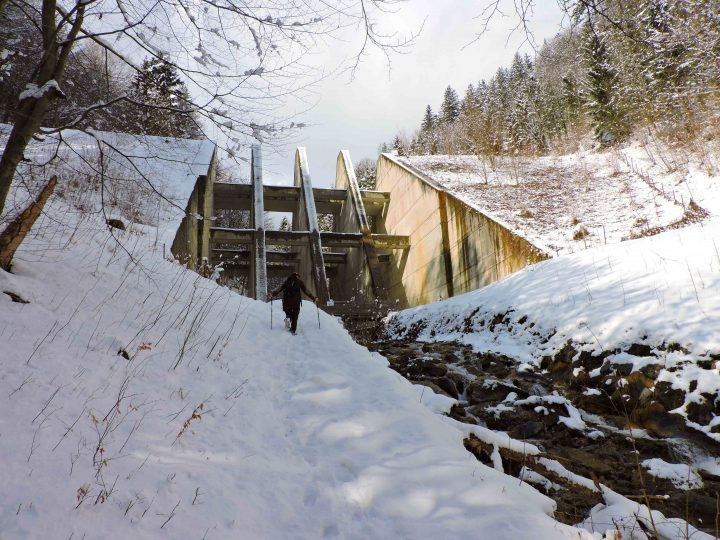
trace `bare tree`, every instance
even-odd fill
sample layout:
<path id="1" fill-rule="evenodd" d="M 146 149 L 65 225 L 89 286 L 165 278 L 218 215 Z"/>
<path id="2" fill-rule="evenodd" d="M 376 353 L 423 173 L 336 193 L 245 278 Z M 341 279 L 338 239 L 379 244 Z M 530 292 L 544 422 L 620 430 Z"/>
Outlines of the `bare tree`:
<path id="1" fill-rule="evenodd" d="M 147 57 L 164 62 L 176 69 L 187 85 L 188 93 L 181 105 L 152 104 L 157 109 L 197 115 L 205 127 L 225 141 L 230 155 L 244 146 L 249 138 L 261 141 L 285 136 L 302 124 L 277 117 L 277 110 L 286 98 L 303 90 L 313 80 L 303 59 L 327 38 L 359 36 L 358 56 L 369 46 L 379 47 L 386 52 L 408 44 L 410 40 L 378 31 L 377 17 L 403 0 L 267 0 L 259 4 L 243 0 L 203 0 L 193 3 L 182 0 L 116 0 L 109 2 L 94 0 L 0 0 L 18 8 L 29 20 L 38 19 L 37 30 L 42 42 L 42 53 L 28 84 L 18 97 L 18 113 L 0 161 L 0 212 L 4 209 L 11 183 L 28 144 L 34 134 L 81 126 L 84 120 L 96 110 L 122 102 L 129 105 L 148 106 L 125 94 L 88 105 L 69 121 L 50 130 L 40 130 L 51 103 L 63 97 L 62 85 L 72 50 L 80 43 L 92 40 L 136 71 L 142 69 L 134 58 Z"/>

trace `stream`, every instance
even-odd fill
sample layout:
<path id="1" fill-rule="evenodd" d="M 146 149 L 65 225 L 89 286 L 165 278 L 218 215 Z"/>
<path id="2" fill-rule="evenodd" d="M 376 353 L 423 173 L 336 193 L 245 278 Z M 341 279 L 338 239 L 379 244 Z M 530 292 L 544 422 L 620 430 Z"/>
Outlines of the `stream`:
<path id="1" fill-rule="evenodd" d="M 530 443 L 539 448 L 545 459 L 536 460 L 510 451 L 500 452 L 504 471 L 529 483 L 557 502 L 556 519 L 567 524 L 576 524 L 587 518 L 592 507 L 603 501 L 597 486 L 602 484 L 632 500 L 641 502 L 671 518 L 681 518 L 713 536 L 717 533 L 720 484 L 717 467 L 701 468 L 702 463 L 714 462 L 719 453 L 716 443 L 689 432 L 667 415 L 633 414 L 618 409 L 614 401 L 600 391 L 588 388 L 580 378 L 548 369 L 540 371 L 520 370 L 515 360 L 498 354 L 474 352 L 469 346 L 452 342 L 366 342 L 365 345 L 383 355 L 391 368 L 413 383 L 425 385 L 434 391 L 459 400 L 448 414 L 456 420 L 505 432 L 514 439 Z M 643 462 L 653 458 L 686 466 L 687 474 L 669 479 L 651 475 Z M 493 447 L 472 436 L 465 440 L 465 447 L 483 463 L 493 466 Z"/>

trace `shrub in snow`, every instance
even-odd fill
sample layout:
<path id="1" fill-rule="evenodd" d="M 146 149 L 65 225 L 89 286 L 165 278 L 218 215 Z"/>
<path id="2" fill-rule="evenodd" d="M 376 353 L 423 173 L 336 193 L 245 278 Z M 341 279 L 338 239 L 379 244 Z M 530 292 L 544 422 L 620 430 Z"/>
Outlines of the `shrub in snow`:
<path id="1" fill-rule="evenodd" d="M 589 231 L 582 223 L 578 223 L 573 229 L 572 238 L 574 240 L 581 240 L 589 236 Z"/>
<path id="2" fill-rule="evenodd" d="M 523 218 L 530 219 L 534 217 L 534 215 L 531 211 L 526 208 L 523 208 L 518 214 L 519 217 Z"/>

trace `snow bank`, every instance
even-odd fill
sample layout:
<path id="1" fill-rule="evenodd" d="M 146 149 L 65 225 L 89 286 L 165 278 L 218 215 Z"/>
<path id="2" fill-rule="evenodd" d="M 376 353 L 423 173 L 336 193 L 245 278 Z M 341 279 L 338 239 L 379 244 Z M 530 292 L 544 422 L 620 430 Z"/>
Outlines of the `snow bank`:
<path id="1" fill-rule="evenodd" d="M 720 341 L 716 332 L 720 318 L 720 296 L 716 292 L 720 283 L 720 257 L 714 248 L 720 235 L 720 223 L 713 221 L 652 237 L 601 247 L 539 263 L 484 288 L 443 301 L 402 311 L 391 315 L 390 331 L 421 322 L 425 324 L 419 338 L 429 338 L 434 330 L 434 339 L 464 339 L 469 344 L 478 339 L 477 345 L 504 352 L 502 336 L 479 335 L 473 332 L 463 333 L 461 322 L 470 315 L 477 320 L 489 315 L 508 313 L 508 321 L 525 330 L 518 321 L 524 316 L 535 324 L 532 331 L 546 335 L 554 331 L 551 343 L 544 348 L 549 349 L 570 339 L 590 344 L 593 351 L 609 350 L 636 342 L 660 344 L 664 341 L 682 344 L 695 353 L 720 353 Z M 515 342 L 516 352 L 528 359 L 536 344 L 531 342 L 527 348 Z M 668 362 L 677 363 L 677 359 L 668 353 Z M 618 357 L 618 362 L 625 363 L 625 357 Z"/>
<path id="2" fill-rule="evenodd" d="M 215 149 L 215 144 L 208 140 L 194 140 L 98 131 L 65 130 L 60 133 L 42 136 L 31 141 L 25 153 L 26 162 L 21 165 L 19 176 L 23 177 L 23 185 L 31 185 L 36 176 L 48 177 L 58 173 L 59 181 L 58 192 L 73 191 L 84 199 L 73 201 L 81 206 L 97 203 L 101 196 L 105 200 L 105 213 L 117 212 L 134 215 L 139 221 L 160 227 L 159 243 L 171 244 L 198 176 L 207 174 Z M 22 189 L 14 189 L 8 201 L 6 212 L 25 205 L 27 196 Z M 4 148 L 11 126 L 0 123 L 0 148 Z M 104 184 L 100 182 L 101 173 L 105 178 Z M 85 190 L 77 190 L 82 182 Z"/>
<path id="3" fill-rule="evenodd" d="M 694 489 L 703 486 L 702 479 L 695 469 L 687 464 L 675 464 L 666 462 L 659 458 L 653 458 L 642 461 L 641 465 L 648 469 L 648 473 L 656 477 L 670 480 L 675 486 L 684 489 Z"/>
<path id="4" fill-rule="evenodd" d="M 324 538 L 473 538 L 479 533 L 495 539 L 591 538 L 589 534 L 549 518 L 555 504 L 528 485 L 479 463 L 462 445 L 463 432 L 444 417 L 429 410 L 411 384 L 387 368 L 385 360 L 354 343 L 334 318 L 321 314 L 321 330 L 309 306 L 301 314 L 299 335 L 294 337 L 282 329 L 279 305 L 270 330 L 270 306 L 235 294 L 163 258 L 153 246 L 154 229 L 136 224 L 120 235 L 123 248 L 114 242 L 100 219 L 79 214 L 55 198 L 17 256 L 13 274 L 0 271 L 0 291 L 11 291 L 30 303 L 16 303 L 0 292 L 0 456 L 3 462 L 0 523 L 3 538 L 192 538 L 250 538 L 255 539 Z M 508 439 L 496 434 L 498 445 Z"/>
<path id="5" fill-rule="evenodd" d="M 660 512 L 656 510 L 649 510 L 647 506 L 630 500 L 604 486 L 602 492 L 606 504 L 599 504 L 591 510 L 591 515 L 581 525 L 585 530 L 605 533 L 604 538 L 615 540 L 650 540 L 654 538 L 661 540 L 672 540 L 688 538 L 695 540 L 711 540 L 713 537 L 690 526 L 686 530 L 686 525 L 681 519 L 667 518 Z M 638 526 L 638 522 L 642 522 L 642 526 Z"/>

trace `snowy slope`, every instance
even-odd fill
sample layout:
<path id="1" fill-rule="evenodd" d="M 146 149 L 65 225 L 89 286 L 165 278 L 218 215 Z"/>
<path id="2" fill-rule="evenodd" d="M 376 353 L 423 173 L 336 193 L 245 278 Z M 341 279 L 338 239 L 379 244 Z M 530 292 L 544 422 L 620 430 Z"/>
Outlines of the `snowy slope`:
<path id="1" fill-rule="evenodd" d="M 658 369 L 657 381 L 665 381 L 686 393 L 685 405 L 675 412 L 684 415 L 689 402 L 704 402 L 703 394 L 716 395 L 720 388 L 720 314 L 720 222 L 714 221 L 668 232 L 655 236 L 592 249 L 542 262 L 484 288 L 444 301 L 399 312 L 389 319 L 388 330 L 391 337 L 401 338 L 411 334 L 422 340 L 457 340 L 471 344 L 478 349 L 498 352 L 516 358 L 530 369 L 538 368 L 544 356 L 552 356 L 568 342 L 577 343 L 577 350 L 597 355 L 610 350 L 607 361 L 617 364 L 632 364 L 632 372 L 654 363 Z M 714 415 L 708 425 L 688 424 L 720 442 L 720 417 Z M 634 344 L 648 347 L 651 353 L 638 356 L 625 352 Z M 701 370 L 699 361 L 711 365 Z M 590 378 L 601 376 L 598 369 Z"/>
<path id="2" fill-rule="evenodd" d="M 100 195 L 101 188 L 100 177 L 105 176 L 103 197 L 105 201 L 105 211 L 119 216 L 133 214 L 135 218 L 148 223 L 157 224 L 162 221 L 162 230 L 175 231 L 184 216 L 185 207 L 199 175 L 207 175 L 215 148 L 214 142 L 207 140 L 195 140 L 99 131 L 64 130 L 60 133 L 43 136 L 32 140 L 25 152 L 26 163 L 22 166 L 16 180 L 31 184 L 36 180 L 58 174 L 61 187 L 72 183 L 83 184 Z M 5 211 L 24 206 L 27 198 L 23 189 L 16 189 L 11 194 Z M 11 126 L 0 123 L 0 147 L 4 147 Z M 74 197 L 83 197 L 83 190 L 75 190 Z M 84 199 L 75 204 L 88 204 Z M 172 238 L 162 238 L 168 244 Z"/>
<path id="3" fill-rule="evenodd" d="M 14 293 L 30 303 L 16 303 L 0 292 L 0 459 L 0 535 L 1 539 L 62 538 L 243 538 L 254 539 L 325 538 L 452 538 L 537 539 L 588 538 L 588 534 L 549 518 L 554 503 L 529 486 L 479 463 L 462 445 L 464 430 L 422 404 L 416 388 L 387 368 L 384 359 L 355 344 L 335 319 L 321 313 L 321 330 L 312 305 L 304 305 L 299 336 L 293 337 L 281 329 L 279 303 L 274 303 L 274 329 L 270 330 L 270 306 L 237 295 L 162 258 L 153 242 L 156 233 L 149 227 L 135 225 L 120 235 L 122 248 L 111 238 L 99 216 L 83 216 L 57 197 L 17 256 L 13 274 L 0 271 L 0 290 Z M 506 436 L 496 435 L 496 444 L 510 443 Z"/>
<path id="4" fill-rule="evenodd" d="M 718 149 L 710 143 L 698 142 L 692 153 L 684 148 L 676 148 L 649 137 L 629 145 L 599 152 L 589 150 L 567 155 L 536 158 L 510 157 L 496 157 L 492 161 L 474 156 L 421 155 L 396 158 L 440 184 L 467 204 L 489 216 L 551 255 L 571 253 L 595 246 L 616 243 L 629 238 L 639 237 L 669 226 L 683 218 L 697 220 L 705 210 L 718 216 L 720 191 L 718 187 L 719 165 L 717 161 Z M 699 214 L 690 209 L 691 200 L 701 207 Z"/>

